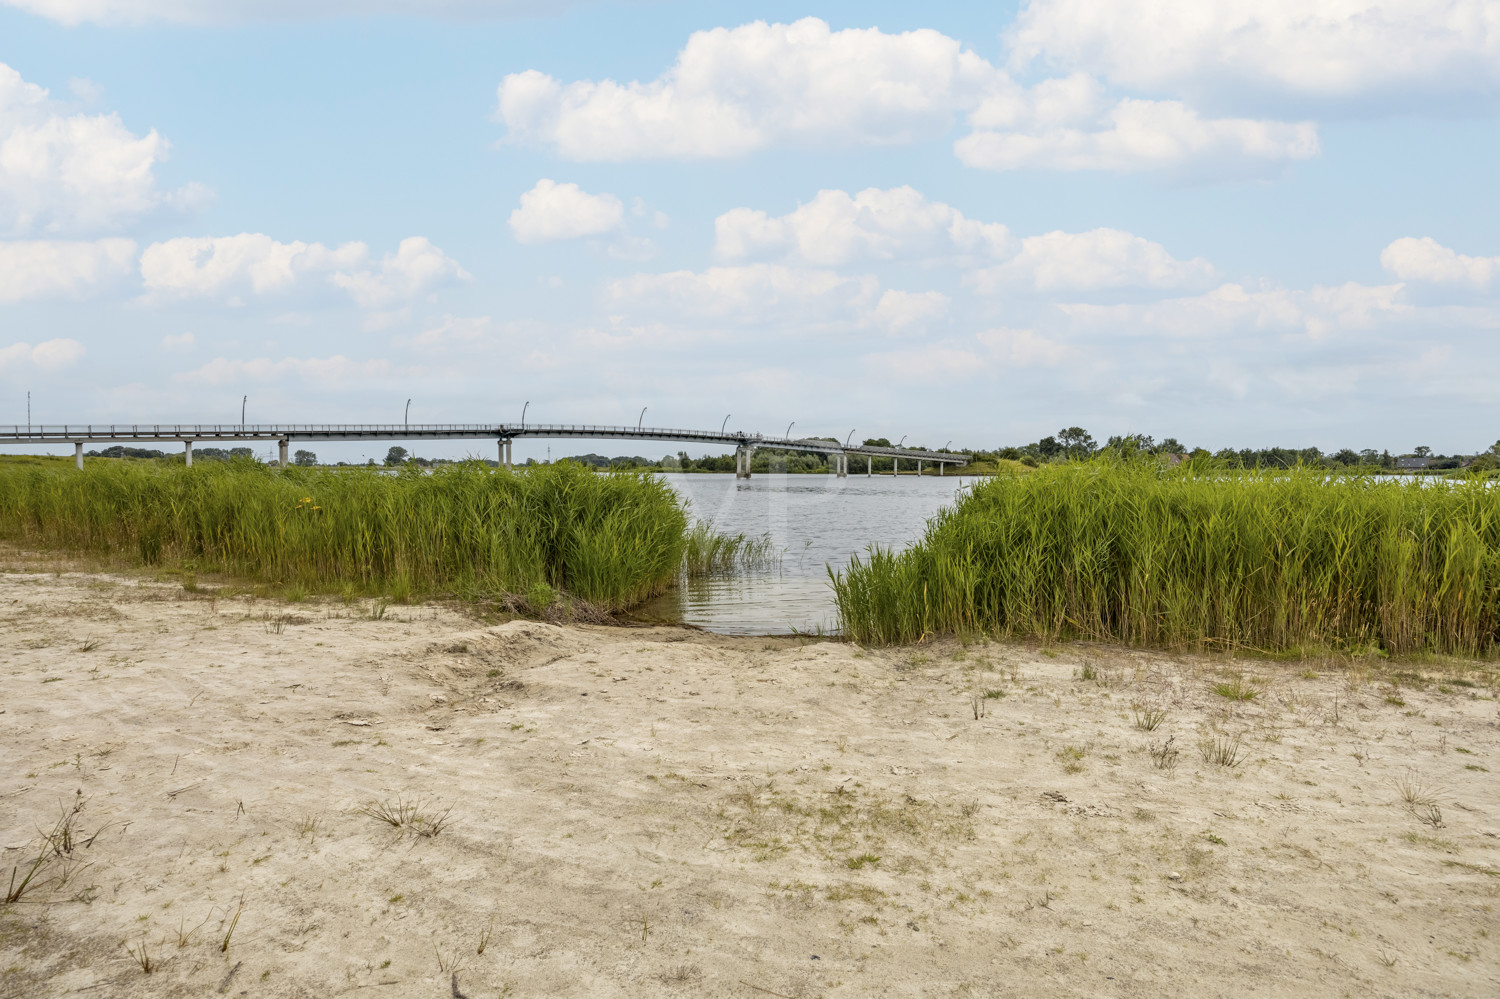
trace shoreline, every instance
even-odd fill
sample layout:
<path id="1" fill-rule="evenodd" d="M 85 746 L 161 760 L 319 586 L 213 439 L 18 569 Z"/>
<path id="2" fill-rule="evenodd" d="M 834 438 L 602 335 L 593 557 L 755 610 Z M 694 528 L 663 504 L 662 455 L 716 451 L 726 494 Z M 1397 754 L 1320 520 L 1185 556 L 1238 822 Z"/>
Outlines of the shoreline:
<path id="1" fill-rule="evenodd" d="M 1112 648 L 947 642 L 893 649 L 713 635 L 688 629 L 477 622 L 441 605 L 392 606 L 378 619 L 363 605 L 213 597 L 107 572 L 0 574 L 5 683 L 0 832 L 7 867 L 25 862 L 63 810 L 80 801 L 69 881 L 2 910 L 0 940 L 7 992 L 49 998 L 99 986 L 120 997 L 211 992 L 222 982 L 269 997 L 352 993 L 367 986 L 413 995 L 475 995 L 555 996 L 940 995 L 1076 996 L 1215 992 L 1251 978 L 1266 995 L 1490 995 L 1500 980 L 1492 907 L 1500 890 L 1500 737 L 1489 665 L 1394 663 L 1389 673 Z M 1401 782 L 1435 796 L 1440 828 L 1401 803 Z M 405 803 L 431 824 L 390 825 L 369 813 Z M 1235 766 L 1213 764 L 1200 751 L 1221 737 L 1239 745 Z M 1214 692 L 1234 674 L 1257 693 L 1242 701 Z M 1144 707 L 1164 713 L 1154 731 L 1135 727 Z M 156 963 L 148 976 L 130 954 L 143 944 Z M 1169 737 L 1173 767 L 1156 764 Z"/>

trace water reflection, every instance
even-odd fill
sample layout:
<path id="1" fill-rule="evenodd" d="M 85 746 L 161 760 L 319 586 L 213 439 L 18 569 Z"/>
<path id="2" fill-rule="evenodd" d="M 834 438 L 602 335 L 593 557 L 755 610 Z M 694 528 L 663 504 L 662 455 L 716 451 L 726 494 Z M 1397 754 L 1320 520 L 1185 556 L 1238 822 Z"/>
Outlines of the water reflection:
<path id="1" fill-rule="evenodd" d="M 759 474 L 747 482 L 728 474 L 667 474 L 662 477 L 689 502 L 693 516 L 710 521 L 723 533 L 769 534 L 782 560 L 774 570 L 694 580 L 638 609 L 636 616 L 647 619 L 681 621 L 725 634 L 765 634 L 836 629 L 836 617 L 826 568 L 843 569 L 852 555 L 872 546 L 903 547 L 918 539 L 927 519 L 975 480 L 971 477 L 859 476 L 842 479 L 825 475 Z"/>

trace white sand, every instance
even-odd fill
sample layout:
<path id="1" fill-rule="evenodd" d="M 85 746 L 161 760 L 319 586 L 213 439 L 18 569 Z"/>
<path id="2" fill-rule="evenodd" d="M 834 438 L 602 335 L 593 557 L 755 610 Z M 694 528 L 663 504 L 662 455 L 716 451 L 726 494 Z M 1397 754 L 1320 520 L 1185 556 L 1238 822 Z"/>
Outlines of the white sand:
<path id="1" fill-rule="evenodd" d="M 1500 736 L 1492 674 L 1458 664 L 1386 667 L 1428 676 L 1421 685 L 1328 664 L 1270 664 L 1069 646 L 1047 651 L 1012 645 L 887 650 L 709 636 L 676 629 L 568 628 L 519 621 L 490 628 L 445 608 L 393 606 L 381 621 L 360 617 L 369 607 L 218 599 L 127 577 L 13 572 L 0 577 L 0 885 L 37 855 L 41 837 L 79 799 L 71 866 L 55 855 L 41 874 L 53 880 L 0 913 L 0 996 L 451 996 L 484 996 L 1500 996 Z M 435 837 L 404 833 L 359 811 L 401 797 L 449 820 Z M 1216 732 L 1240 738 L 1245 760 L 1233 769 L 1205 763 L 1198 742 Z M 1425 789 L 1441 811 L 1441 827 L 1420 821 L 1400 799 L 1403 780 Z M 1261 682 L 1259 697 L 1234 703 L 1210 688 L 1237 669 Z M 1172 734 L 1181 750 L 1175 772 L 1157 768 L 1146 747 Z M 1132 701 L 1168 710 L 1154 734 L 1132 726 Z M 156 968 L 148 976 L 126 950 L 144 944 Z M 1000 691 L 976 721 L 971 694 Z"/>

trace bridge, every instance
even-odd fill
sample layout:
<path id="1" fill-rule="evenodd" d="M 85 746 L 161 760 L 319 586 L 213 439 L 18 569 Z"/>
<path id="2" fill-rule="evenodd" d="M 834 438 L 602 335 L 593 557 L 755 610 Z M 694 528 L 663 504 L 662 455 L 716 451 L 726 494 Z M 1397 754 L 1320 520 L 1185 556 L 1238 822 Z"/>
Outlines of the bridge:
<path id="1" fill-rule="evenodd" d="M 182 441 L 186 463 L 190 466 L 195 442 L 278 442 L 280 466 L 287 466 L 289 446 L 294 442 L 341 441 L 497 440 L 500 465 L 512 468 L 512 442 L 519 438 L 555 438 L 654 441 L 730 446 L 736 449 L 736 476 L 749 479 L 753 451 L 765 448 L 819 453 L 828 457 L 838 478 L 848 476 L 850 456 L 864 457 L 866 476 L 873 475 L 873 458 L 892 458 L 892 474 L 899 474 L 901 459 L 913 462 L 919 475 L 924 462 L 937 465 L 941 476 L 947 465 L 964 466 L 970 459 L 966 454 L 880 446 L 853 446 L 819 438 L 770 437 L 756 433 L 598 425 L 536 424 L 522 422 L 515 424 L 65 424 L 0 427 L 0 442 L 74 444 L 77 467 L 82 468 L 85 443 Z"/>

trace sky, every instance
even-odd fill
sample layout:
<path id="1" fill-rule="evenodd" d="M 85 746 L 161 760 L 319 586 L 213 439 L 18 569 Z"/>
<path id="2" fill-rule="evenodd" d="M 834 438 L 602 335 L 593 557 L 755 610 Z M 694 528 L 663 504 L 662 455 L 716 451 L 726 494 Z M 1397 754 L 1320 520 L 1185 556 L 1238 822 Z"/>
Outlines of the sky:
<path id="1" fill-rule="evenodd" d="M 1191 446 L 1482 450 L 1500 437 L 1500 0 L 1034 0 L 981 4 L 454 0 L 0 0 L 0 422 L 39 422 L 239 422 L 242 402 L 249 422 L 395 422 L 474 422 L 603 423 L 748 430 L 979 448 L 1024 443 L 1066 427 L 1177 438 Z M 489 445 L 422 443 L 424 456 L 490 455 Z M 361 459 L 373 445 L 321 445 L 327 458 Z M 518 441 L 516 458 L 544 457 L 548 444 Z M 584 441 L 563 452 L 620 449 Z"/>

